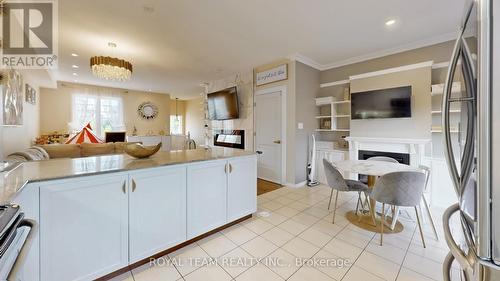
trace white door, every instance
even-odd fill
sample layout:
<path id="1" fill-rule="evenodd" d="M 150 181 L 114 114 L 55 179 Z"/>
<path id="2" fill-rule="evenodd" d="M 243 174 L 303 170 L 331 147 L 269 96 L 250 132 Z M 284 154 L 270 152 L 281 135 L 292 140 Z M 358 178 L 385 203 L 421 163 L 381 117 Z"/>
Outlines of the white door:
<path id="1" fill-rule="evenodd" d="M 254 157 L 238 158 L 229 160 L 228 175 L 227 198 L 227 221 L 230 222 L 238 219 L 255 212 L 257 208 L 257 171 L 256 158 Z"/>
<path id="2" fill-rule="evenodd" d="M 128 206 L 127 175 L 114 175 L 112 176 L 105 176 L 83 177 L 78 180 L 65 180 L 50 182 L 40 187 L 40 250 L 41 280 L 59 281 L 74 280 L 92 280 L 122 268 L 128 266 Z"/>
<path id="3" fill-rule="evenodd" d="M 186 166 L 172 166 L 133 172 L 129 176 L 130 195 L 129 202 L 129 242 L 130 264 L 153 255 L 185 241 L 186 239 Z"/>
<path id="4" fill-rule="evenodd" d="M 227 220 L 227 161 L 223 160 L 219 160 L 189 165 L 187 169 L 187 239 L 193 238 L 226 224 Z"/>
<path id="5" fill-rule="evenodd" d="M 282 182 L 282 96 L 282 91 L 272 93 L 256 95 L 255 117 L 256 129 L 256 150 L 258 154 L 258 178 L 281 184 Z"/>

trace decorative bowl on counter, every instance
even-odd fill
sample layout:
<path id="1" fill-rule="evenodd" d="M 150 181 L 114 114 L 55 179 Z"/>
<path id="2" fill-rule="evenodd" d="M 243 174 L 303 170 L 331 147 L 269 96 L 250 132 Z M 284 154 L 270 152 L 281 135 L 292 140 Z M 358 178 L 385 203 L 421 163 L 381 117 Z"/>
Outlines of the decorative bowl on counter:
<path id="1" fill-rule="evenodd" d="M 157 144 L 159 145 L 153 146 L 143 146 L 142 144 L 136 143 L 132 143 L 134 144 L 128 144 L 124 146 L 124 151 L 129 155 L 136 158 L 147 158 L 153 155 L 159 151 L 162 146 L 162 143 Z"/>

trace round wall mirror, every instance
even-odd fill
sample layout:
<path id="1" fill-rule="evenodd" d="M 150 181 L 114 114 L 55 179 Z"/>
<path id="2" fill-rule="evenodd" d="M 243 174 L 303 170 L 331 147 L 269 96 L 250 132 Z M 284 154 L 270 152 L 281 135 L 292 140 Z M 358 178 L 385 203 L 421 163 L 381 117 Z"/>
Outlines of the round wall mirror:
<path id="1" fill-rule="evenodd" d="M 138 108 L 138 113 L 140 117 L 147 120 L 151 120 L 157 117 L 158 113 L 158 107 L 152 103 L 150 102 L 145 102 L 141 104 L 140 104 Z"/>

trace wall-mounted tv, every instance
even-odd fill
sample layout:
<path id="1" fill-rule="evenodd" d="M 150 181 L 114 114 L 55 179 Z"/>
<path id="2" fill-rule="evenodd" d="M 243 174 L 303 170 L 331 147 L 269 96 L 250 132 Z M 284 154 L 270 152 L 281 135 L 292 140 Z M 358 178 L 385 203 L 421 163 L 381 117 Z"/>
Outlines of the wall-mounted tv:
<path id="1" fill-rule="evenodd" d="M 208 102 L 208 119 L 213 120 L 224 120 L 235 119 L 239 118 L 238 98 L 237 93 L 237 87 L 232 87 L 223 90 L 207 94 Z"/>
<path id="2" fill-rule="evenodd" d="M 411 118 L 411 102 L 412 90 L 411 86 L 384 89 L 361 92 L 351 93 L 351 119 L 367 119 L 390 118 Z"/>

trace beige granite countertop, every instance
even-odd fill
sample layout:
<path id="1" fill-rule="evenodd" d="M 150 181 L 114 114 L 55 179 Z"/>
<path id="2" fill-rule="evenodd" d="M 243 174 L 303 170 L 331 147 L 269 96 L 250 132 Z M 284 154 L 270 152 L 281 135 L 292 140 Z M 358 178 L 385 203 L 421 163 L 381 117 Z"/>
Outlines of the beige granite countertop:
<path id="1" fill-rule="evenodd" d="M 161 151 L 150 157 L 145 159 L 136 159 L 126 154 L 110 155 L 70 159 L 70 158 L 57 159 L 41 161 L 26 162 L 7 172 L 0 173 L 0 204 L 10 203 L 13 197 L 28 183 L 84 176 L 96 175 L 101 174 L 141 169 L 180 164 L 254 155 L 252 152 L 229 148 L 213 148 L 209 150 L 203 149 L 171 151 Z"/>

